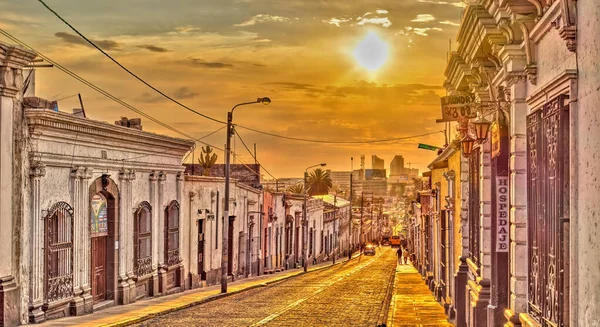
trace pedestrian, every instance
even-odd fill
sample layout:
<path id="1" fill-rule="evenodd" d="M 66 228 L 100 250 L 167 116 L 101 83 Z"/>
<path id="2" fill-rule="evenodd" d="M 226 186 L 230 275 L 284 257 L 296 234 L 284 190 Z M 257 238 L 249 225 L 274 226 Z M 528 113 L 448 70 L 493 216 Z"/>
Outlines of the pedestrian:
<path id="1" fill-rule="evenodd" d="M 407 264 L 408 259 L 409 255 L 409 253 L 407 249 L 405 249 L 404 248 L 403 253 L 404 264 Z"/>
<path id="2" fill-rule="evenodd" d="M 399 247 L 396 254 L 397 254 L 398 263 L 401 265 L 402 265 L 402 249 L 400 248 Z"/>

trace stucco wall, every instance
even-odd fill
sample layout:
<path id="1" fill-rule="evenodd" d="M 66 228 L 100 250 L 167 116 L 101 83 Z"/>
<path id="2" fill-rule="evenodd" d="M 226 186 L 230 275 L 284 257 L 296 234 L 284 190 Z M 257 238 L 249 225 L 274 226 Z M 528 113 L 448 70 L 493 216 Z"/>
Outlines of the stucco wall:
<path id="1" fill-rule="evenodd" d="M 571 219 L 576 220 L 576 228 L 571 229 L 572 239 L 578 243 L 574 249 L 572 264 L 577 268 L 577 275 L 571 277 L 574 282 L 573 286 L 578 292 L 578 297 L 572 297 L 571 301 L 577 303 L 577 323 L 571 325 L 586 326 L 600 326 L 600 203 L 599 199 L 600 189 L 600 155 L 597 151 L 600 147 L 600 111 L 598 107 L 600 100 L 600 33 L 600 8 L 597 0 L 578 0 L 577 5 L 578 20 L 577 47 L 577 56 L 579 68 L 578 99 L 577 111 L 572 113 L 576 131 L 574 135 L 577 143 L 575 147 L 572 169 L 577 172 L 573 175 L 572 202 L 576 206 L 571 213 Z"/>

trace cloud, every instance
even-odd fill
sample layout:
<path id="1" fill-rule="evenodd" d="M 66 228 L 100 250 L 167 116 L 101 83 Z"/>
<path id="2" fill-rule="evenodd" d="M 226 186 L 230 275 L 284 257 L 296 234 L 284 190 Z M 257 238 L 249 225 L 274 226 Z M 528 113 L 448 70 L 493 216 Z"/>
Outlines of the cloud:
<path id="1" fill-rule="evenodd" d="M 431 22 L 436 20 L 434 16 L 430 14 L 418 14 L 416 18 L 410 21 L 413 22 Z"/>
<path id="2" fill-rule="evenodd" d="M 340 27 L 340 24 L 345 23 L 351 21 L 351 19 L 343 18 L 336 18 L 334 17 L 329 20 L 323 20 L 324 23 L 326 23 Z"/>
<path id="3" fill-rule="evenodd" d="M 426 28 L 406 27 L 404 31 L 399 31 L 401 32 L 396 33 L 396 35 L 413 35 L 428 36 L 428 32 L 431 31 L 442 31 L 442 29 L 437 27 L 430 28 L 428 27 Z"/>
<path id="4" fill-rule="evenodd" d="M 386 14 L 390 13 L 386 10 L 379 9 L 375 11 L 377 12 L 375 13 L 380 14 Z"/>
<path id="5" fill-rule="evenodd" d="M 254 16 L 250 19 L 239 24 L 234 24 L 234 26 L 241 27 L 250 26 L 255 25 L 259 23 L 270 22 L 284 23 L 288 23 L 293 19 L 286 17 L 267 14 L 259 14 Z"/>
<path id="6" fill-rule="evenodd" d="M 200 30 L 200 29 L 194 26 L 190 25 L 187 25 L 183 26 L 179 26 L 174 28 L 174 32 L 180 34 L 185 34 L 195 32 L 199 32 Z"/>
<path id="7" fill-rule="evenodd" d="M 453 22 L 448 20 L 446 20 L 438 22 L 441 24 L 455 26 L 460 26 L 460 23 Z"/>
<path id="8" fill-rule="evenodd" d="M 382 17 L 384 18 L 362 18 L 357 24 L 357 25 L 362 26 L 366 24 L 370 24 L 379 25 L 386 28 L 392 25 L 391 21 L 386 17 Z"/>
<path id="9" fill-rule="evenodd" d="M 187 99 L 196 97 L 199 93 L 193 91 L 187 87 L 181 87 L 174 92 L 174 95 L 176 99 Z"/>
<path id="10" fill-rule="evenodd" d="M 444 5 L 449 5 L 462 8 L 467 6 L 466 5 L 466 4 L 461 1 L 450 2 L 444 1 L 423 0 L 418 0 L 418 2 L 423 3 L 439 4 Z"/>
<path id="11" fill-rule="evenodd" d="M 220 62 L 208 62 L 202 59 L 197 58 L 193 58 L 189 60 L 189 63 L 195 66 L 199 66 L 207 68 L 216 69 L 233 67 L 233 64 L 226 63 Z"/>
<path id="12" fill-rule="evenodd" d="M 81 45 L 85 46 L 92 47 L 89 43 L 79 36 L 63 32 L 58 32 L 54 35 L 64 41 L 64 42 L 77 45 Z M 120 44 L 114 41 L 110 40 L 98 40 L 90 39 L 91 41 L 104 50 L 117 50 L 120 46 Z"/>
<path id="13" fill-rule="evenodd" d="M 170 51 L 168 49 L 152 45 L 140 45 L 136 47 L 140 48 L 145 49 L 152 52 L 157 52 L 162 53 Z"/>

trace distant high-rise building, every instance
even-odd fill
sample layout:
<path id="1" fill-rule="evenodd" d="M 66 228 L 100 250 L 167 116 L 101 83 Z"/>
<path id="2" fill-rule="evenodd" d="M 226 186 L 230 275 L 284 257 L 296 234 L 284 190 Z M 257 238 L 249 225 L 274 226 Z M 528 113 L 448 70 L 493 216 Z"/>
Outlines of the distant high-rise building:
<path id="1" fill-rule="evenodd" d="M 372 169 L 385 169 L 384 162 L 384 160 L 375 155 L 372 155 Z"/>
<path id="2" fill-rule="evenodd" d="M 402 155 L 396 155 L 393 159 L 390 164 L 390 175 L 397 175 L 404 174 L 404 159 Z"/>

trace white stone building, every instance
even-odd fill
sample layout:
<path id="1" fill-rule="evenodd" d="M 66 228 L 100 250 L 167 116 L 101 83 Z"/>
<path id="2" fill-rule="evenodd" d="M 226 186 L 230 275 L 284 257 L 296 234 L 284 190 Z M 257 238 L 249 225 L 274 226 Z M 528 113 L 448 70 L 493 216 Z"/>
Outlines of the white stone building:
<path id="1" fill-rule="evenodd" d="M 183 207 L 187 218 L 183 223 L 183 227 L 186 232 L 182 236 L 183 249 L 182 254 L 184 266 L 189 268 L 186 284 L 188 288 L 194 288 L 204 285 L 220 284 L 223 243 L 223 233 L 224 219 L 223 215 L 225 182 L 223 177 L 210 177 L 190 175 L 185 176 Z M 231 179 L 230 184 L 230 211 L 228 237 L 228 275 L 236 279 L 244 277 L 255 276 L 259 274 L 259 263 L 262 258 L 261 250 L 262 210 L 262 196 L 261 191 Z"/>

